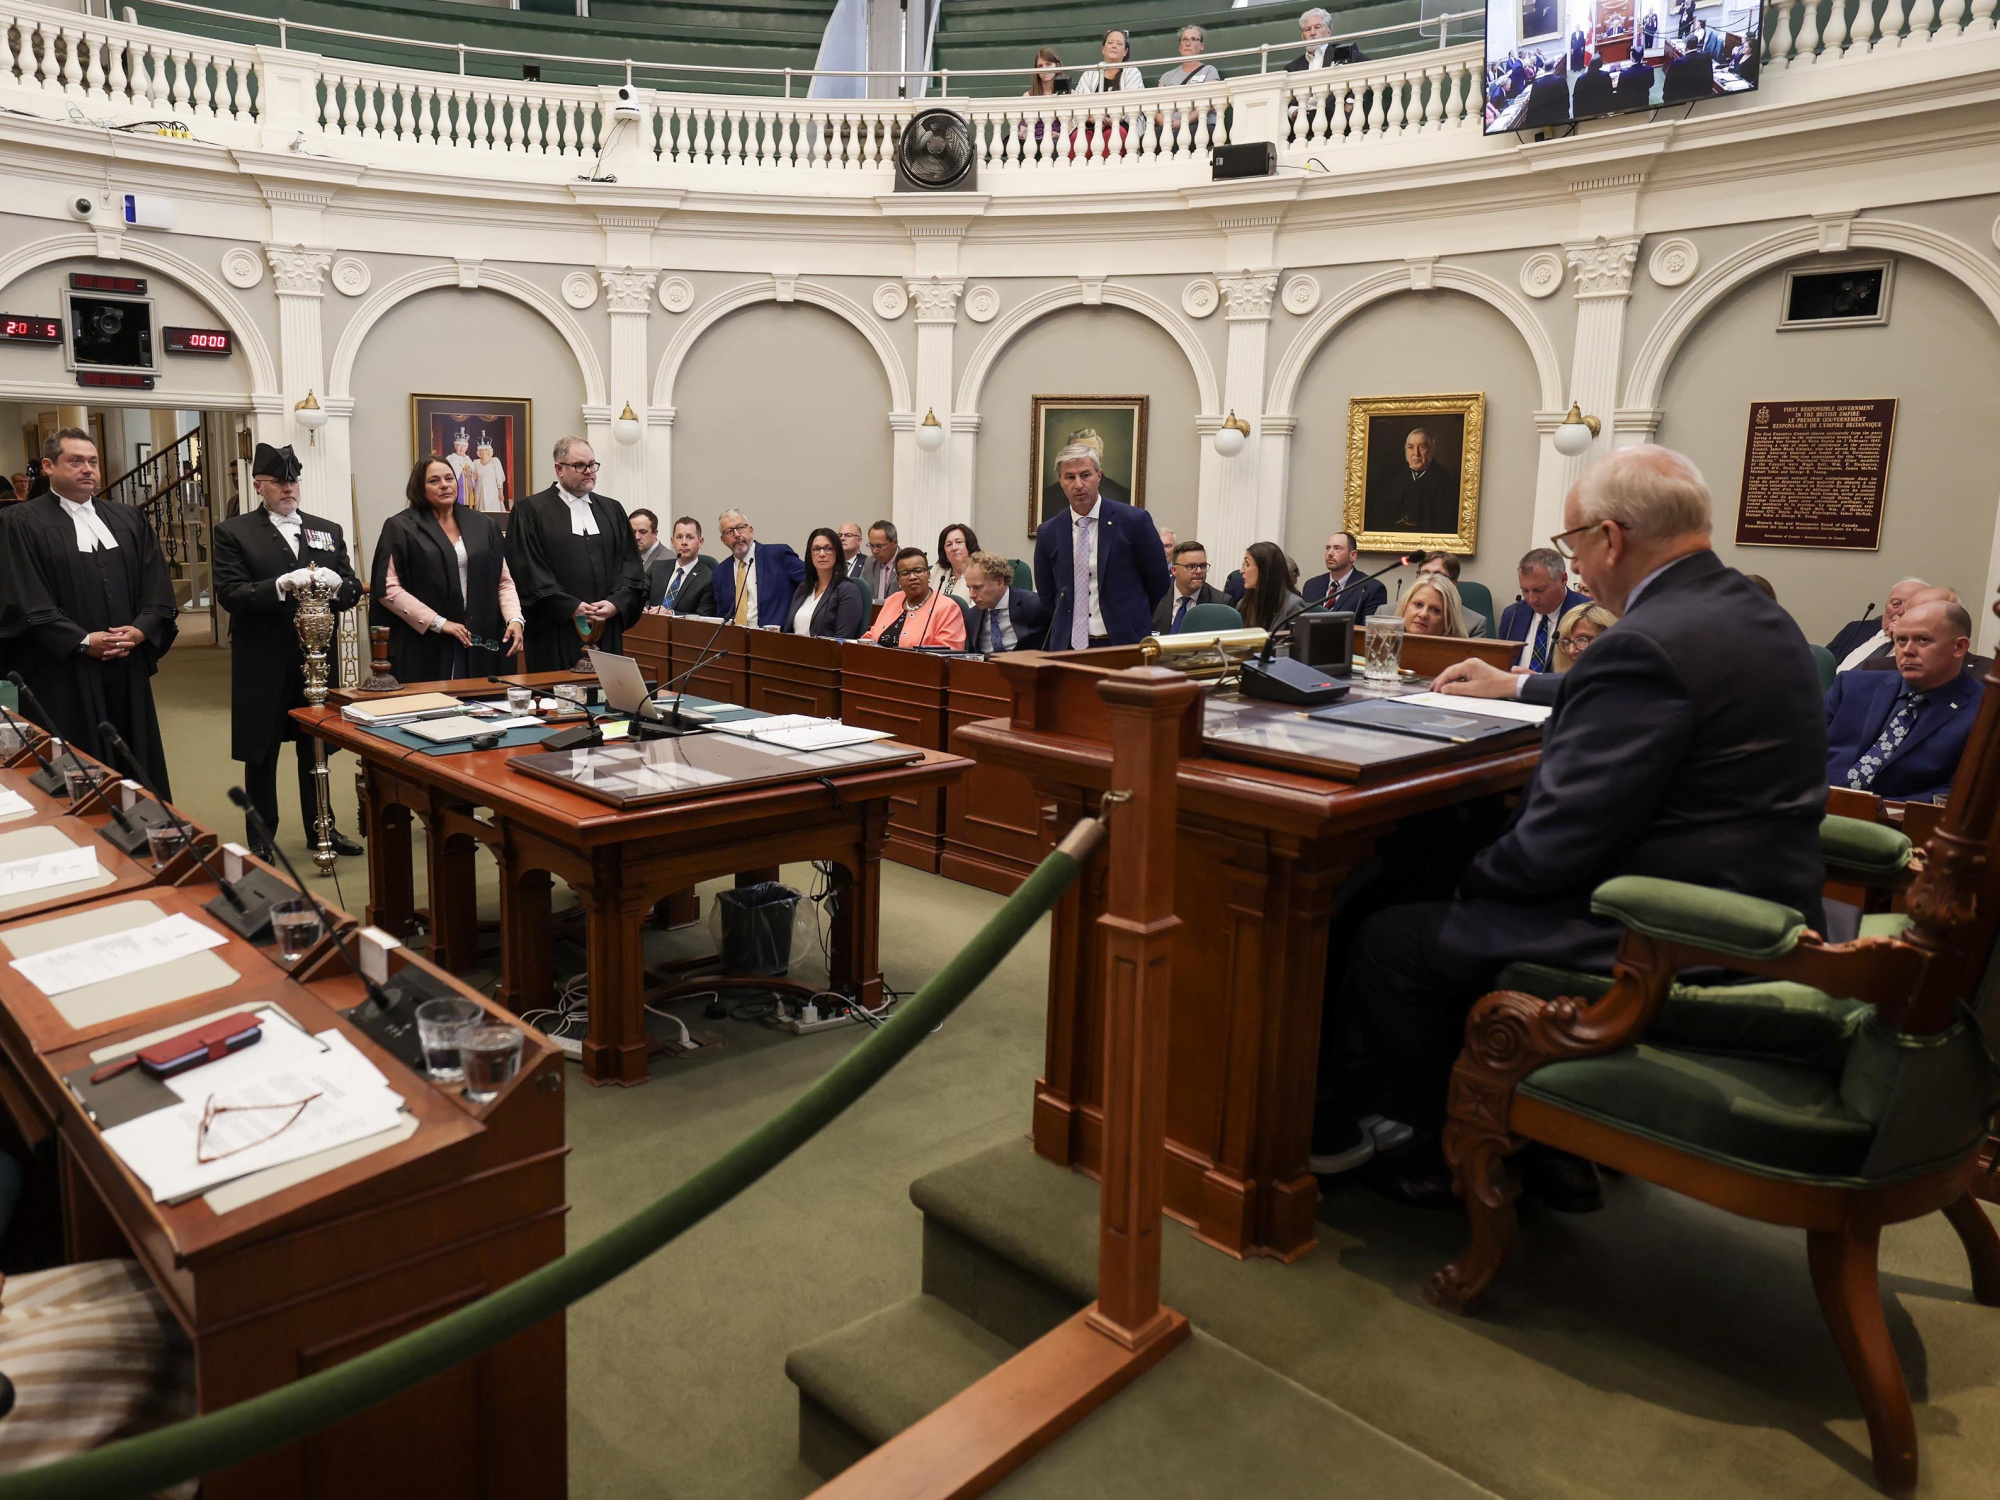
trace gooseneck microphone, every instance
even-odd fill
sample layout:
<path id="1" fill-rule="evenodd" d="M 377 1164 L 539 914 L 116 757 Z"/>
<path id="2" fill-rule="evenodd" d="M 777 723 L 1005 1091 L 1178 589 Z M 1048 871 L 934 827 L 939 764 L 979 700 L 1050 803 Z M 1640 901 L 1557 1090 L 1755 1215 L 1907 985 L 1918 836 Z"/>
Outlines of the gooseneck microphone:
<path id="1" fill-rule="evenodd" d="M 18 670 L 10 670 L 5 676 L 16 687 L 21 703 L 44 725 L 52 726 L 55 722 Z M 66 790 L 63 773 L 51 763 L 38 755 L 41 768 L 31 779 L 31 783 L 48 795 L 54 796 L 63 794 Z M 74 763 L 82 764 L 65 744 L 65 752 Z M 44 731 L 55 739 L 52 728 Z"/>
<path id="2" fill-rule="evenodd" d="M 43 736 L 47 736 L 47 732 L 31 721 L 20 719 L 4 706 L 0 704 L 0 719 L 13 729 L 36 762 L 41 773 L 54 776 L 54 769 L 49 760 L 43 753 L 31 731 L 39 731 Z"/>
<path id="3" fill-rule="evenodd" d="M 670 711 L 671 725 L 664 731 L 670 735 L 684 734 L 703 726 L 692 726 L 685 723 L 682 717 L 682 704 L 685 694 L 686 681 L 710 661 L 728 653 L 726 648 L 717 648 L 715 644 L 727 622 L 719 620 L 693 665 L 662 686 L 676 686 L 676 695 Z M 655 726 L 655 733 L 659 732 L 660 726 Z"/>
<path id="4" fill-rule="evenodd" d="M 228 792 L 229 799 L 244 812 L 253 837 L 272 851 L 283 867 L 297 893 L 311 905 L 320 918 L 325 931 L 332 936 L 336 948 L 349 968 L 362 982 L 370 998 L 385 1008 L 393 1003 L 378 984 L 364 973 L 346 942 L 346 930 L 334 921 L 331 911 L 303 882 L 288 857 L 276 842 L 273 832 L 251 803 L 243 787 L 231 787 Z"/>
<path id="5" fill-rule="evenodd" d="M 193 853 L 203 869 L 217 885 L 222 896 L 238 914 L 248 914 L 248 905 L 210 861 L 202 850 L 194 829 L 153 787 L 136 757 L 114 726 L 107 722 L 100 722 L 99 729 L 113 753 L 125 766 L 132 776 L 152 797 L 180 833 L 188 849 Z"/>

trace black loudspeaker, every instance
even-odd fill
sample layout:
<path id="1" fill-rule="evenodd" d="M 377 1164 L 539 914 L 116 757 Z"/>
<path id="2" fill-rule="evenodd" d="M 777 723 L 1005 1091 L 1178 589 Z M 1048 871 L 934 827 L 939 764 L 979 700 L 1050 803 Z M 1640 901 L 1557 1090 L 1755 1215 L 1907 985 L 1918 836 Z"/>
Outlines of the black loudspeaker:
<path id="1" fill-rule="evenodd" d="M 1274 176 L 1276 169 L 1275 145 L 1269 141 L 1215 146 L 1212 155 L 1212 180 Z"/>
<path id="2" fill-rule="evenodd" d="M 976 187 L 976 154 L 971 126 L 965 117 L 945 108 L 931 108 L 918 113 L 902 130 L 896 147 L 894 189 L 898 192 L 971 191 Z"/>
<path id="3" fill-rule="evenodd" d="M 1295 616 L 1291 624 L 1291 654 L 1293 659 L 1324 670 L 1329 676 L 1351 676 L 1354 616 L 1351 612 L 1308 611 Z"/>

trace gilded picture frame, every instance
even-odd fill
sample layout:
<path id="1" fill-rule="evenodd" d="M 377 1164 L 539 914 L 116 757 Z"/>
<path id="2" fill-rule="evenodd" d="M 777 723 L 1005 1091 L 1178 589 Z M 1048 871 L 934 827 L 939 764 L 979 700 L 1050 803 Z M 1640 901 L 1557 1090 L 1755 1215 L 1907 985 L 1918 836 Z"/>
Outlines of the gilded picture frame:
<path id="1" fill-rule="evenodd" d="M 533 491 L 534 466 L 531 425 L 532 403 L 529 398 L 411 394 L 412 462 L 434 451 L 451 463 L 460 485 L 459 503 L 494 511 L 510 511 L 514 503 Z M 482 440 L 490 442 L 497 474 L 484 468 L 478 448 Z M 460 433 L 464 433 L 464 453 L 458 452 Z"/>
<path id="2" fill-rule="evenodd" d="M 1350 398 L 1344 528 L 1356 535 L 1362 552 L 1437 551 L 1468 555 L 1476 551 L 1485 406 L 1484 393 Z M 1411 447 L 1418 428 L 1423 430 L 1424 448 Z M 1421 456 L 1424 467 L 1413 471 L 1412 464 Z"/>
<path id="3" fill-rule="evenodd" d="M 1099 494 L 1144 508 L 1149 396 L 1037 395 L 1031 399 L 1030 470 L 1027 535 L 1032 539 L 1041 523 L 1067 505 L 1055 476 L 1054 457 L 1073 437 L 1086 432 L 1094 434 L 1104 479 Z"/>

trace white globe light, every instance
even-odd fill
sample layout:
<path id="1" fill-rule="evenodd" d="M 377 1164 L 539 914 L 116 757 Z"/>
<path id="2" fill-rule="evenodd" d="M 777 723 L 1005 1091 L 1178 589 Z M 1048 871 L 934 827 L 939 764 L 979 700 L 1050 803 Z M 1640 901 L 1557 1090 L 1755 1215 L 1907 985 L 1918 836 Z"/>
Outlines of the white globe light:
<path id="1" fill-rule="evenodd" d="M 1248 424 L 1238 417 L 1232 409 L 1225 421 L 1214 433 L 1213 440 L 1216 453 L 1225 458 L 1232 458 L 1243 452 L 1250 434 Z"/>
<path id="2" fill-rule="evenodd" d="M 1555 449 L 1562 455 L 1573 457 L 1586 451 L 1592 440 L 1592 435 L 1588 428 L 1580 423 L 1565 423 L 1556 428 L 1553 435 Z"/>
<path id="3" fill-rule="evenodd" d="M 915 438 L 918 447 L 925 452 L 936 452 L 944 445 L 946 435 L 943 426 L 938 422 L 933 408 L 927 410 L 926 416 L 916 429 Z"/>
<path id="4" fill-rule="evenodd" d="M 641 435 L 641 426 L 633 409 L 628 401 L 612 425 L 614 439 L 620 444 L 628 446 L 636 443 Z"/>

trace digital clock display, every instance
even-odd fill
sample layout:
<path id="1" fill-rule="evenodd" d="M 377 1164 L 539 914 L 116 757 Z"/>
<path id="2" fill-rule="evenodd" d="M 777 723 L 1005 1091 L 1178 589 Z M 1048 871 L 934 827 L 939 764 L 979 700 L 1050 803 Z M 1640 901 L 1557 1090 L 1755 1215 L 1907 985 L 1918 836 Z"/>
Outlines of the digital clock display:
<path id="1" fill-rule="evenodd" d="M 59 345 L 62 340 L 62 322 L 56 318 L 10 314 L 0 314 L 0 338 L 8 341 Z"/>
<path id="2" fill-rule="evenodd" d="M 207 329 L 169 326 L 162 329 L 165 352 L 172 354 L 227 356 L 234 352 L 233 333 L 224 329 Z"/>

